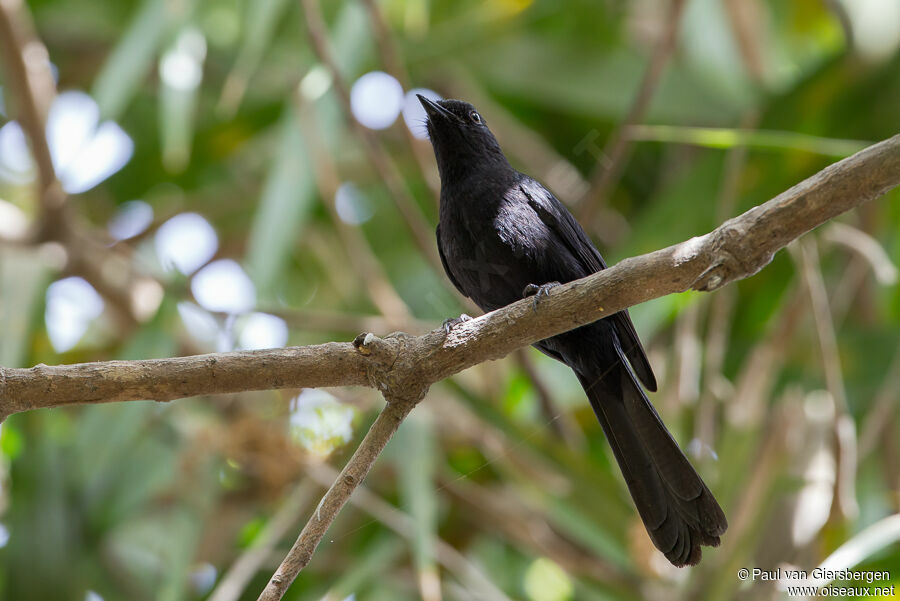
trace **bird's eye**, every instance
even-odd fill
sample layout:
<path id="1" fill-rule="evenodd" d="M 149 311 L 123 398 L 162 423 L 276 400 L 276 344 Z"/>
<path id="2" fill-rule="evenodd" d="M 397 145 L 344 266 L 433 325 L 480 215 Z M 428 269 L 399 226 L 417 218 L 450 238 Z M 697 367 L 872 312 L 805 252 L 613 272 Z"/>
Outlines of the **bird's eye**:
<path id="1" fill-rule="evenodd" d="M 476 111 L 471 111 L 473 112 L 470 112 L 469 116 L 473 123 L 480 124 L 482 123 L 482 120 L 480 116 Z"/>

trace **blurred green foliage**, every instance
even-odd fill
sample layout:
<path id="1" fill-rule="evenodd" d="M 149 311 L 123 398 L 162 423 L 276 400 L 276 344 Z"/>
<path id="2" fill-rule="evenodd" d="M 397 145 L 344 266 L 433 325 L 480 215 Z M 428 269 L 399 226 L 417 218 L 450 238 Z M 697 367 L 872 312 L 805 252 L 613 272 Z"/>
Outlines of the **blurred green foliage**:
<path id="1" fill-rule="evenodd" d="M 738 580 L 737 569 L 791 564 L 810 570 L 844 544 L 860 551 L 859 569 L 892 570 L 892 582 L 900 587 L 900 535 L 869 547 L 860 532 L 900 513 L 900 286 L 872 272 L 900 263 L 900 194 L 896 191 L 840 220 L 858 234 L 849 244 L 830 224 L 811 234 L 761 273 L 715 294 L 668 296 L 632 310 L 662 385 L 654 401 L 724 506 L 732 526 L 719 549 L 706 551 L 700 567 L 677 571 L 652 551 L 595 419 L 569 370 L 529 350 L 530 376 L 519 358 L 485 364 L 435 386 L 365 482 L 371 494 L 346 507 L 286 599 L 470 599 L 768 599 L 782 596 L 771 583 Z M 188 333 L 176 305 L 193 299 L 187 278 L 163 273 L 154 254 L 154 232 L 171 216 L 194 211 L 209 220 L 220 239 L 216 257 L 239 260 L 256 285 L 257 307 L 287 320 L 290 345 L 349 339 L 362 330 L 419 332 L 467 309 L 445 278 L 418 250 L 366 149 L 341 108 L 335 84 L 312 50 L 301 5 L 284 0 L 33 0 L 27 4 L 58 73 L 58 88 L 86 90 L 136 143 L 128 165 L 99 186 L 68 199 L 83 225 L 101 233 L 123 202 L 141 198 L 156 215 L 147 232 L 112 247 L 162 282 L 165 297 L 151 318 L 124 328 L 107 309 L 72 351 L 55 353 L 43 322 L 46 286 L 63 275 L 51 249 L 0 246 L 0 363 L 9 366 L 167 356 L 215 350 L 216 344 Z M 2 425 L 1 597 L 12 600 L 204 600 L 231 565 L 257 541 L 296 486 L 321 486 L 307 472 L 320 459 L 307 453 L 292 422 L 291 400 L 299 390 L 155 403 L 107 405 L 18 414 Z M 750 0 L 744 3 L 691 0 L 686 8 L 675 49 L 640 129 L 621 181 L 605 205 L 611 220 L 597 229 L 610 262 L 680 242 L 784 190 L 842 156 L 900 131 L 900 23 L 890 0 L 863 3 L 895 23 L 872 32 L 853 2 Z M 604 142 L 631 106 L 655 40 L 666 25 L 666 1 L 392 0 L 376 2 L 388 34 L 384 40 L 364 1 L 322 2 L 328 37 L 346 86 L 368 71 L 390 69 L 408 87 L 424 87 L 477 104 L 515 165 L 550 184 L 565 202 L 576 202 L 600 159 Z M 432 226 L 436 220 L 435 172 L 427 141 L 409 139 L 403 119 L 373 135 Z M 357 229 L 408 315 L 385 320 L 342 228 Z M 354 449 L 381 403 L 371 390 L 335 390 L 336 399 L 354 407 L 351 439 L 326 460 L 339 467 Z M 361 225 L 335 222 L 334 193 L 341 183 L 352 183 L 373 215 Z M 198 52 L 201 78 L 194 87 L 173 85 L 160 75 L 171 52 Z M 255 599 L 296 534 L 296 523 L 277 535 L 277 545 L 237 599 Z M 0 199 L 32 219 L 39 213 L 33 186 L 0 180 Z M 823 280 L 831 318 L 828 325 L 814 321 L 804 265 Z M 823 361 L 819 337 L 831 327 L 837 337 L 839 374 Z M 313 494 L 297 510 L 300 523 L 316 508 Z M 212 327 L 228 332 L 229 317 L 215 314 Z M 0 79 L 7 107 L 13 106 L 11 82 Z M 392 526 L 383 509 L 408 516 Z M 535 377 L 551 395 L 542 403 Z"/>

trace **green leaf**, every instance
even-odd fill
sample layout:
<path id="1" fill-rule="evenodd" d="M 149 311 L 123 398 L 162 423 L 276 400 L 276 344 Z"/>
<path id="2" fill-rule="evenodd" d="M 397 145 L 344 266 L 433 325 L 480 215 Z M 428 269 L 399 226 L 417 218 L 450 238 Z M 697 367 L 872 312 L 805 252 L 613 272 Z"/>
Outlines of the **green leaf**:
<path id="1" fill-rule="evenodd" d="M 415 412 L 407 420 L 397 433 L 392 444 L 392 451 L 397 462 L 397 468 L 399 473 L 401 498 L 412 519 L 413 527 L 413 553 L 415 564 L 419 574 L 420 583 L 436 579 L 437 571 L 434 559 L 434 542 L 437 537 L 437 503 L 435 479 L 437 452 L 434 443 L 435 434 L 431 423 L 426 414 Z"/>
<path id="2" fill-rule="evenodd" d="M 161 91 L 159 95 L 160 108 L 159 113 L 163 164 L 170 173 L 178 173 L 185 170 L 190 160 L 192 140 L 194 131 L 196 106 L 203 73 L 202 67 L 206 52 L 205 40 L 199 30 L 186 26 L 179 34 L 174 42 L 161 57 L 160 64 L 160 77 Z M 172 78 L 193 77 L 192 69 L 196 69 L 198 81 L 173 81 Z M 179 70 L 167 77 L 167 69 L 173 69 L 172 65 L 180 66 Z"/>
<path id="3" fill-rule="evenodd" d="M 50 271 L 40 253 L 27 249 L 7 248 L 0 256 L 0 290 L 3 294 L 0 304 L 0 330 L 3 334 L 0 338 L 0 366 L 9 367 L 22 366 L 26 358 L 33 317 L 43 305 L 42 297 L 50 275 Z"/>
<path id="4" fill-rule="evenodd" d="M 404 547 L 403 541 L 391 533 L 382 533 L 373 541 L 365 546 L 356 557 L 352 564 L 348 565 L 341 576 L 323 599 L 339 601 L 358 591 L 374 580 L 381 578 L 399 558 L 403 551 Z"/>
<path id="5" fill-rule="evenodd" d="M 249 81 L 256 70 L 265 51 L 273 41 L 275 28 L 282 20 L 288 4 L 287 0 L 257 0 L 247 3 L 246 16 L 246 32 L 235 64 L 228 76 L 222 95 L 220 108 L 227 114 L 233 113 L 237 108 L 246 90 Z"/>
<path id="6" fill-rule="evenodd" d="M 292 107 L 287 104 L 280 126 L 280 141 L 274 161 L 263 186 L 262 196 L 250 232 L 246 257 L 248 271 L 257 287 L 261 299 L 272 299 L 275 293 L 275 287 L 281 276 L 314 200 L 316 190 L 310 164 L 311 160 L 301 133 L 297 117 Z"/>
<path id="7" fill-rule="evenodd" d="M 166 0 L 145 0 L 125 33 L 116 47 L 109 56 L 94 83 L 92 95 L 99 105 L 103 118 L 117 119 L 122 113 L 153 66 L 154 59 L 168 25 L 169 18 Z"/>
<path id="8" fill-rule="evenodd" d="M 634 140 L 687 144 L 713 148 L 725 149 L 740 146 L 770 150 L 796 150 L 840 158 L 856 153 L 872 143 L 867 141 L 828 138 L 787 131 L 763 130 L 747 130 L 723 128 L 686 127 L 662 125 L 637 125 L 628 129 L 626 135 Z"/>

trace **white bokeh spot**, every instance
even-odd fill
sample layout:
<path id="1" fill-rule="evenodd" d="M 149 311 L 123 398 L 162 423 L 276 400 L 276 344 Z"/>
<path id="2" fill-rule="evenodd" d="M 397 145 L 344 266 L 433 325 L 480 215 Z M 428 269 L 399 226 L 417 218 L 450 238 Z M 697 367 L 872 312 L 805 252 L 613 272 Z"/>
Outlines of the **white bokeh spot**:
<path id="1" fill-rule="evenodd" d="M 340 219 L 346 223 L 353 225 L 359 225 L 371 219 L 374 213 L 374 209 L 371 203 L 368 199 L 358 188 L 355 184 L 347 182 L 340 185 L 335 194 L 335 207 Z"/>
<path id="2" fill-rule="evenodd" d="M 333 450 L 349 441 L 352 437 L 352 421 L 355 413 L 353 408 L 342 404 L 332 395 L 320 389 L 305 389 L 291 401 L 290 427 L 294 438 L 311 453 L 324 457 L 330 454 Z"/>
<path id="3" fill-rule="evenodd" d="M 240 321 L 237 327 L 239 331 L 238 340 L 239 349 L 248 350 L 279 348 L 285 346 L 288 339 L 288 328 L 286 322 L 280 317 L 265 313 L 255 312 L 247 315 Z"/>
<path id="4" fill-rule="evenodd" d="M 48 115 L 46 133 L 56 173 L 65 191 L 71 194 L 84 192 L 94 187 L 124 167 L 133 155 L 134 144 L 130 137 L 113 121 L 99 122 L 99 107 L 92 97 L 80 91 L 68 91 L 56 96 Z"/>
<path id="5" fill-rule="evenodd" d="M 178 37 L 173 47 L 161 57 L 159 67 L 160 78 L 165 85 L 173 89 L 181 91 L 193 91 L 200 85 L 203 75 L 203 62 L 206 56 L 207 48 L 206 41 L 202 33 L 197 28 L 186 28 Z"/>
<path id="6" fill-rule="evenodd" d="M 194 340 L 202 345 L 209 346 L 214 346 L 218 339 L 220 331 L 220 327 L 214 316 L 204 309 L 191 302 L 185 301 L 177 303 L 177 309 L 180 317 L 188 333 Z"/>
<path id="7" fill-rule="evenodd" d="M 378 130 L 387 128 L 395 122 L 400 113 L 403 106 L 403 88 L 397 79 L 383 71 L 374 71 L 365 74 L 355 81 L 351 90 L 351 108 L 354 116 L 360 123 L 369 128 Z"/>
<path id="8" fill-rule="evenodd" d="M 66 352 L 75 346 L 87 330 L 90 323 L 102 313 L 104 306 L 103 300 L 90 284 L 82 278 L 73 276 L 51 283 L 46 293 L 45 325 L 52 345 L 57 352 Z"/>
<path id="9" fill-rule="evenodd" d="M 17 122 L 13 121 L 0 127 L 0 177 L 14 184 L 24 184 L 30 182 L 34 175 L 34 166 L 23 130 Z"/>
<path id="10" fill-rule="evenodd" d="M 154 212 L 149 204 L 141 200 L 132 200 L 122 204 L 115 215 L 111 218 L 108 224 L 108 231 L 115 240 L 125 240 L 141 234 L 150 226 L 153 220 Z"/>
<path id="11" fill-rule="evenodd" d="M 214 256 L 218 248 L 218 239 L 215 231 L 208 221 L 198 214 L 194 213 L 182 213 L 166 221 L 157 231 L 155 238 L 155 249 L 160 262 L 164 269 L 169 270 L 174 268 L 183 274 L 189 275 L 206 263 Z"/>
<path id="12" fill-rule="evenodd" d="M 402 112 L 405 124 L 415 138 L 420 139 L 427 139 L 426 119 L 426 115 L 425 111 L 416 95 L 419 94 L 431 100 L 435 101 L 443 99 L 440 95 L 432 90 L 424 88 L 415 88 L 407 92 L 404 98 Z"/>
<path id="13" fill-rule="evenodd" d="M 201 269 L 191 280 L 191 289 L 194 296 L 200 306 L 210 311 L 234 314 L 244 313 L 251 310 L 256 304 L 256 293 L 254 285 L 242 267 L 232 259 L 221 259 L 213 262 Z"/>
<path id="14" fill-rule="evenodd" d="M 191 570 L 190 577 L 191 587 L 195 594 L 202 596 L 209 592 L 215 584 L 218 576 L 218 571 L 215 566 L 208 562 L 203 562 Z"/>

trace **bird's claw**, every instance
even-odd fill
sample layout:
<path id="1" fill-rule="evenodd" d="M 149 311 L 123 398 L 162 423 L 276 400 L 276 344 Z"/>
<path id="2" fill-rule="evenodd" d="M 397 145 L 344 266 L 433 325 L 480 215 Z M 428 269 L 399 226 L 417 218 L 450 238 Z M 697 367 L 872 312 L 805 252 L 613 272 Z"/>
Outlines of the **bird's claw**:
<path id="1" fill-rule="evenodd" d="M 553 281 L 555 282 L 549 282 L 541 285 L 529 284 L 523 289 L 523 299 L 533 295 L 533 308 L 536 312 L 540 297 L 545 296 L 549 296 L 549 290 L 556 287 L 561 286 L 560 282 Z"/>
<path id="2" fill-rule="evenodd" d="M 459 316 L 460 317 L 451 318 L 444 320 L 442 324 L 442 328 L 445 332 L 445 334 L 449 334 L 452 329 L 456 326 L 472 319 L 472 317 L 464 313 Z"/>

